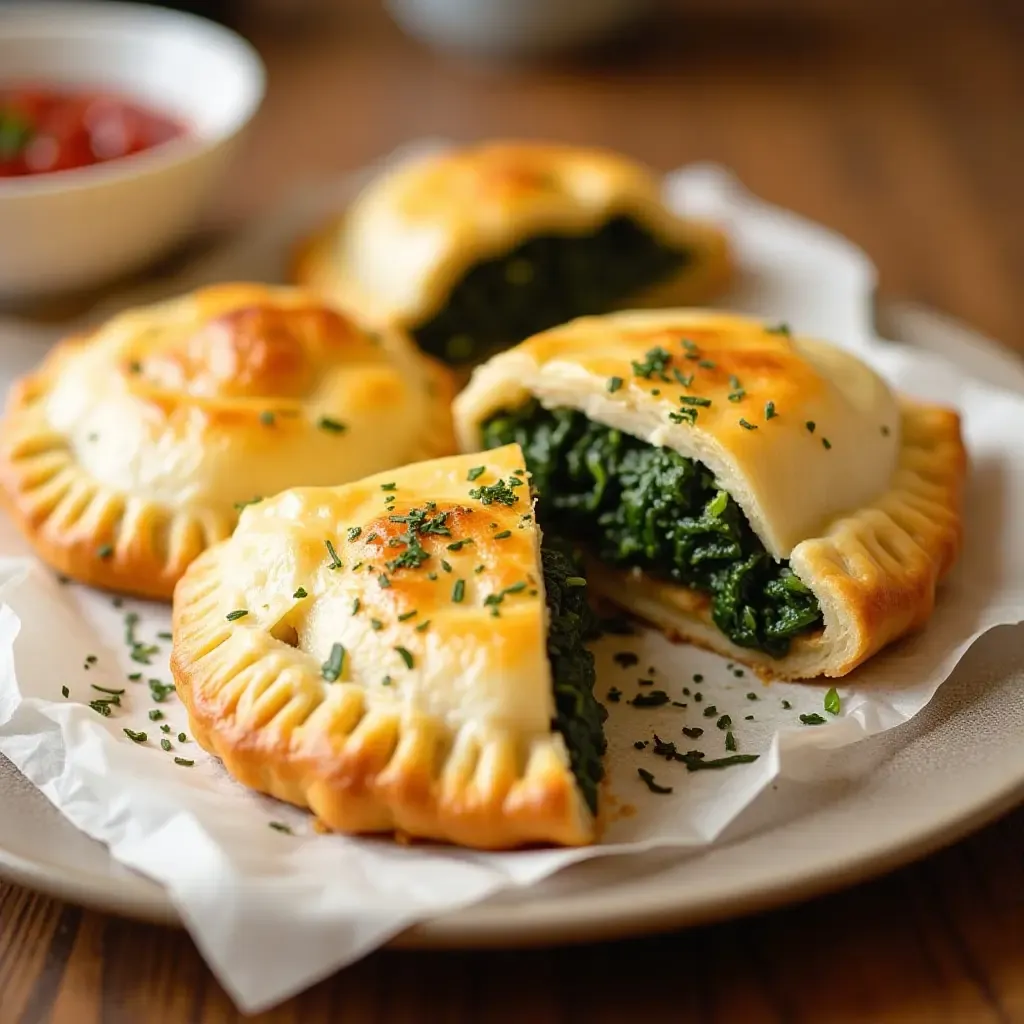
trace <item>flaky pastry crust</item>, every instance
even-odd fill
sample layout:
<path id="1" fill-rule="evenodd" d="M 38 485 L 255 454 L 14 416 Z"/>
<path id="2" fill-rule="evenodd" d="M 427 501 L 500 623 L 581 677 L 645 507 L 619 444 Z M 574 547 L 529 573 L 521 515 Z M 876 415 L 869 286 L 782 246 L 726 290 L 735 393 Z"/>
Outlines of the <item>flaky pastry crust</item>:
<path id="1" fill-rule="evenodd" d="M 823 612 L 823 630 L 798 637 L 782 659 L 735 645 L 713 625 L 708 596 L 640 572 L 592 568 L 592 585 L 614 601 L 671 633 L 758 668 L 762 673 L 791 678 L 845 675 L 887 644 L 926 623 L 933 609 L 936 587 L 957 557 L 962 533 L 961 500 L 967 460 L 956 412 L 896 396 L 871 369 L 847 352 L 749 318 L 707 311 L 675 310 L 586 318 L 538 335 L 481 366 L 455 403 L 456 430 L 464 451 L 480 447 L 480 425 L 494 413 L 537 397 L 544 406 L 577 408 L 589 418 L 704 463 L 737 502 L 769 553 L 784 560 L 814 593 Z"/>
<path id="2" fill-rule="evenodd" d="M 167 600 L 185 568 L 201 551 L 232 533 L 241 506 L 297 483 L 339 483 L 415 459 L 449 453 L 454 448 L 449 409 L 453 386 L 447 371 L 421 355 L 399 330 L 369 331 L 347 314 L 304 290 L 230 283 L 199 290 L 168 302 L 121 313 L 88 335 L 68 339 L 51 351 L 39 369 L 14 384 L 0 428 L 0 499 L 39 555 L 55 569 L 87 584 Z"/>
<path id="3" fill-rule="evenodd" d="M 329 829 L 353 833 L 393 831 L 480 848 L 503 848 L 535 843 L 581 844 L 593 840 L 594 821 L 577 787 L 564 741 L 551 725 L 555 712 L 546 646 L 547 616 L 537 530 L 527 484 L 505 488 L 503 501 L 474 490 L 525 479 L 522 454 L 516 445 L 481 454 L 425 462 L 337 488 L 297 488 L 245 510 L 233 537 L 207 551 L 192 564 L 175 591 L 171 669 L 196 739 L 246 785 L 312 811 Z"/>
<path id="4" fill-rule="evenodd" d="M 664 245 L 688 250 L 694 258 L 672 276 L 620 303 L 631 308 L 705 303 L 729 282 L 733 266 L 725 234 L 713 224 L 678 216 L 663 204 L 658 180 L 644 167 L 613 152 L 551 143 L 502 141 L 469 146 L 410 160 L 374 179 L 341 216 L 336 217 L 298 247 L 294 265 L 295 280 L 352 303 L 379 319 L 414 329 L 441 310 L 454 286 L 474 264 L 508 252 L 531 237 L 544 234 L 587 234 L 619 214 L 632 217 Z"/>

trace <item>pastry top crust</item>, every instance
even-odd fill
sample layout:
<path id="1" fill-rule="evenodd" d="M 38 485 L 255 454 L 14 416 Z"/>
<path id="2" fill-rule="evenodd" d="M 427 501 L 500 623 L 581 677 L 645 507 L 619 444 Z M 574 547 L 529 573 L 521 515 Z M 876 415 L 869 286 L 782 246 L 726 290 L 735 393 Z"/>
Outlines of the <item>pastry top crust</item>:
<path id="1" fill-rule="evenodd" d="M 331 828 L 347 831 L 399 831 L 486 848 L 542 841 L 581 843 L 593 838 L 594 821 L 576 785 L 564 739 L 551 729 L 555 710 L 547 648 L 547 612 L 536 525 L 521 452 L 515 445 L 485 453 L 434 460 L 334 488 L 297 488 L 245 509 L 233 537 L 210 549 L 193 563 L 175 590 L 172 670 L 198 742 L 222 758 L 232 775 L 249 785 L 311 809 Z"/>
<path id="2" fill-rule="evenodd" d="M 698 310 L 635 311 L 581 319 L 540 334 L 480 365 L 454 404 L 457 434 L 463 450 L 479 448 L 481 424 L 495 412 L 519 406 L 532 395 L 547 407 L 575 407 L 591 419 L 704 463 L 739 504 L 769 553 L 787 559 L 799 541 L 818 535 L 836 515 L 864 506 L 887 488 L 899 458 L 901 421 L 897 399 L 879 376 L 850 353 L 743 316 Z"/>
<path id="3" fill-rule="evenodd" d="M 534 235 L 552 233 L 585 234 L 617 215 L 631 216 L 667 247 L 721 249 L 717 230 L 677 216 L 662 203 L 658 179 L 644 166 L 609 151 L 541 142 L 502 141 L 470 146 L 409 160 L 377 177 L 358 197 L 346 213 L 299 257 L 298 280 L 324 287 L 380 317 L 413 327 L 441 310 L 454 284 L 478 261 L 503 254 Z"/>
<path id="4" fill-rule="evenodd" d="M 251 284 L 228 284 L 202 289 L 167 302 L 121 313 L 90 335 L 64 342 L 49 355 L 40 369 L 20 383 L 8 411 L 7 434 L 13 446 L 34 435 L 60 436 L 79 470 L 101 487 L 144 500 L 170 512 L 190 510 L 234 516 L 234 505 L 297 483 L 336 483 L 451 448 L 446 406 L 451 388 L 444 371 L 426 359 L 398 331 L 371 334 L 349 316 L 305 291 Z"/>
<path id="5" fill-rule="evenodd" d="M 397 703 L 442 718 L 452 729 L 471 720 L 548 733 L 554 710 L 546 648 L 546 612 L 539 566 L 539 538 L 518 446 L 509 446 L 481 456 L 449 458 L 422 463 L 336 488 L 298 488 L 244 509 L 232 540 L 220 551 L 222 616 L 235 609 L 248 609 L 242 628 L 271 633 L 284 622 L 296 629 L 298 644 L 318 671 L 338 642 L 347 650 L 343 679 L 366 687 L 387 704 Z M 517 486 L 499 488 L 504 502 L 486 504 L 470 495 L 501 480 Z M 486 470 L 470 482 L 469 470 L 486 462 Z M 400 646 L 411 654 L 412 668 L 397 651 Z M 411 531 L 416 539 L 411 553 L 406 541 Z M 301 587 L 309 596 L 294 597 Z"/>

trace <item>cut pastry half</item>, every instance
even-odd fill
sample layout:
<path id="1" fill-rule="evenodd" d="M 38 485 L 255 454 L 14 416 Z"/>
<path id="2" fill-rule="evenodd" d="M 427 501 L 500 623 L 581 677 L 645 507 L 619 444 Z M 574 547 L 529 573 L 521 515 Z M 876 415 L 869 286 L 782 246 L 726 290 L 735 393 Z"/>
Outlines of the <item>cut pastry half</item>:
<path id="1" fill-rule="evenodd" d="M 624 307 L 673 306 L 706 302 L 727 283 L 732 270 L 725 234 L 714 225 L 679 216 L 664 205 L 658 179 L 644 167 L 613 152 L 540 142 L 492 142 L 436 153 L 405 162 L 373 179 L 346 212 L 302 245 L 296 263 L 296 278 L 405 327 L 425 351 L 452 364 L 469 364 L 540 331 L 578 316 Z"/>
<path id="2" fill-rule="evenodd" d="M 0 429 L 0 498 L 37 553 L 56 570 L 88 584 L 166 600 L 191 559 L 232 532 L 241 507 L 292 485 L 340 483 L 415 460 L 454 451 L 449 405 L 453 389 L 447 370 L 422 356 L 398 329 L 371 332 L 347 314 L 307 291 L 246 284 L 228 284 L 199 290 L 167 302 L 122 313 L 87 335 L 67 339 L 48 354 L 41 367 L 14 385 Z"/>
<path id="3" fill-rule="evenodd" d="M 172 671 L 196 738 L 241 783 L 310 810 L 330 829 L 352 833 L 394 832 L 481 848 L 504 848 L 536 843 L 583 844 L 592 841 L 603 750 L 603 709 L 593 696 L 594 662 L 583 643 L 596 633 L 579 570 L 567 556 L 541 543 L 521 451 L 513 444 L 479 455 L 432 460 L 340 487 L 294 489 L 246 509 L 233 536 L 197 558 L 175 590 Z"/>
<path id="4" fill-rule="evenodd" d="M 525 452 L 546 529 L 579 540 L 595 563 L 589 576 L 597 591 L 664 630 L 776 676 L 793 678 L 845 675 L 887 644 L 928 622 L 937 585 L 956 559 L 961 537 L 961 491 L 967 462 L 956 412 L 895 394 L 877 374 L 850 353 L 815 340 L 790 336 L 789 328 L 729 314 L 677 310 L 623 313 L 579 320 L 535 337 L 481 366 L 455 402 L 456 430 L 465 451 L 518 442 Z"/>

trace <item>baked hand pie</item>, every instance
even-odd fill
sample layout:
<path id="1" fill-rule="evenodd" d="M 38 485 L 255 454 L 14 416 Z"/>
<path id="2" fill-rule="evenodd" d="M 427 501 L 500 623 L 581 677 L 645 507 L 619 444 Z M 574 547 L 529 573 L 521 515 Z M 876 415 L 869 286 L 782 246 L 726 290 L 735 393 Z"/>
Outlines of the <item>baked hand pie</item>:
<path id="1" fill-rule="evenodd" d="M 895 394 L 874 372 L 848 352 L 811 339 L 792 337 L 788 328 L 728 314 L 678 310 L 625 313 L 582 319 L 537 336 L 481 366 L 455 404 L 456 432 L 465 451 L 519 442 L 540 498 L 539 513 L 545 529 L 578 539 L 597 564 L 589 574 L 595 590 L 670 633 L 754 666 L 764 674 L 792 678 L 844 675 L 887 644 L 928 621 L 938 582 L 955 561 L 961 537 L 961 491 L 967 463 L 957 413 Z"/>
<path id="2" fill-rule="evenodd" d="M 67 340 L 51 351 L 39 369 L 14 385 L 0 429 L 0 498 L 40 556 L 54 568 L 84 583 L 166 600 L 184 569 L 202 550 L 232 533 L 240 507 L 295 484 L 338 484 L 409 461 L 453 452 L 448 371 L 424 357 L 398 330 L 370 333 L 346 315 L 303 290 L 232 284 L 202 289 L 165 303 L 122 313 L 88 335 Z"/>
<path id="3" fill-rule="evenodd" d="M 604 742 L 603 709 L 593 696 L 594 662 L 583 642 L 596 633 L 579 570 L 567 556 L 541 543 L 521 451 L 512 444 L 486 453 L 433 460 L 334 488 L 296 488 L 244 510 L 234 536 L 198 557 L 175 589 L 171 668 L 195 738 L 243 784 L 313 811 L 327 828 L 350 833 L 391 832 L 485 849 L 536 843 L 583 844 L 592 840 Z"/>
<path id="4" fill-rule="evenodd" d="M 645 168 L 615 153 L 541 142 L 491 142 L 411 160 L 379 176 L 358 196 L 348 211 L 300 248 L 296 278 L 407 328 L 424 350 L 453 364 L 471 363 L 544 329 L 577 317 L 622 307 L 673 306 L 706 301 L 727 282 L 731 271 L 726 238 L 717 227 L 677 216 L 661 201 L 659 181 Z"/>

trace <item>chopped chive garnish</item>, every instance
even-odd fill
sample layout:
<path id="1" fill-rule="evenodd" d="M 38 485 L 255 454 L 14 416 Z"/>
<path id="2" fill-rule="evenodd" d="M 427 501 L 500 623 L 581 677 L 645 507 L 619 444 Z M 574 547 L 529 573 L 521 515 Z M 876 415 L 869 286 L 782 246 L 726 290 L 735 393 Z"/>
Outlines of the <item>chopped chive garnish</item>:
<path id="1" fill-rule="evenodd" d="M 228 621 L 234 621 L 246 616 L 250 613 L 244 609 L 237 609 L 230 612 L 225 616 Z"/>
<path id="2" fill-rule="evenodd" d="M 163 711 L 159 709 L 152 709 L 148 712 L 148 716 L 151 721 L 159 721 L 163 719 L 164 715 Z"/>
<path id="3" fill-rule="evenodd" d="M 418 611 L 415 609 L 408 612 L 401 614 L 397 616 L 397 621 L 401 622 L 406 621 L 417 615 Z"/>
<path id="4" fill-rule="evenodd" d="M 673 793 L 673 788 L 660 785 L 656 781 L 652 773 L 646 769 L 638 768 L 637 771 L 639 776 L 651 793 L 661 795 Z"/>
<path id="5" fill-rule="evenodd" d="M 716 363 L 710 360 L 706 359 L 701 359 L 697 365 L 702 368 L 709 369 L 716 369 Z"/>
<path id="6" fill-rule="evenodd" d="M 792 705 L 790 701 L 784 699 L 781 703 L 782 708 L 785 710 L 792 710 Z"/>
<path id="7" fill-rule="evenodd" d="M 465 581 L 460 578 L 454 584 L 452 592 L 452 601 L 456 603 L 461 603 L 463 600 L 465 592 Z"/>
<path id="8" fill-rule="evenodd" d="M 391 583 L 389 578 L 383 573 L 378 574 L 378 583 L 381 589 L 387 589 L 391 587 Z"/>
<path id="9" fill-rule="evenodd" d="M 754 692 L 747 692 L 746 696 L 748 700 L 755 701 L 759 699 L 758 695 Z"/>
<path id="10" fill-rule="evenodd" d="M 745 429 L 750 430 L 754 430 L 758 429 L 756 425 L 749 423 L 745 418 L 740 418 L 739 425 Z"/>
<path id="11" fill-rule="evenodd" d="M 158 639 L 167 640 L 173 640 L 173 634 L 169 631 L 161 631 L 156 634 Z"/>
<path id="12" fill-rule="evenodd" d="M 385 491 L 389 491 L 396 490 L 397 486 L 395 482 L 388 482 L 380 485 L 381 490 Z"/>
<path id="13" fill-rule="evenodd" d="M 359 597 L 355 597 L 353 601 L 351 612 L 353 615 L 357 614 L 360 610 L 361 606 L 361 602 Z"/>
<path id="14" fill-rule="evenodd" d="M 341 643 L 333 643 L 328 660 L 322 666 L 322 675 L 324 679 L 330 682 L 335 682 L 340 676 L 343 670 L 346 651 L 344 647 Z"/>
<path id="15" fill-rule="evenodd" d="M 113 546 L 109 544 L 104 544 L 97 548 L 96 554 L 99 559 L 106 560 L 112 557 L 114 552 Z"/>
<path id="16" fill-rule="evenodd" d="M 419 624 L 415 628 L 416 632 L 422 633 L 426 631 L 430 624 L 431 620 L 426 620 Z"/>
<path id="17" fill-rule="evenodd" d="M 443 570 L 447 573 L 452 573 L 452 567 L 450 563 L 445 559 L 441 559 L 440 563 Z"/>
<path id="18" fill-rule="evenodd" d="M 137 732 L 125 727 L 123 731 L 125 735 L 135 743 L 141 743 L 146 742 L 148 738 L 146 732 Z"/>
<path id="19" fill-rule="evenodd" d="M 694 739 L 698 738 L 703 735 L 704 731 L 703 728 L 697 727 L 684 727 L 682 730 L 683 734 L 689 738 Z"/>
<path id="20" fill-rule="evenodd" d="M 765 329 L 766 333 L 782 335 L 787 337 L 791 336 L 791 329 L 787 322 L 781 322 L 773 326 L 766 326 Z"/>
<path id="21" fill-rule="evenodd" d="M 499 540 L 506 539 L 511 537 L 511 530 L 505 530 L 494 535 L 494 540 Z"/>
<path id="22" fill-rule="evenodd" d="M 271 829 L 285 834 L 292 835 L 293 833 L 291 828 L 287 824 L 275 821 L 271 821 L 267 823 Z"/>
<path id="23" fill-rule="evenodd" d="M 148 683 L 150 690 L 151 698 L 157 703 L 163 703 L 165 699 L 176 691 L 173 683 L 167 684 L 158 679 L 150 679 Z"/>
<path id="24" fill-rule="evenodd" d="M 826 719 L 819 714 L 815 713 L 809 714 L 801 714 L 799 718 L 801 722 L 806 725 L 820 725 L 826 723 Z"/>
<path id="25" fill-rule="evenodd" d="M 356 526 L 350 528 L 347 533 L 347 540 L 351 542 L 355 540 L 359 537 L 362 531 L 360 526 Z"/>
<path id="26" fill-rule="evenodd" d="M 298 599 L 302 599 L 308 596 L 308 592 L 304 588 L 300 586 L 293 594 L 293 598 Z"/>
<path id="27" fill-rule="evenodd" d="M 177 740 L 182 743 L 187 742 L 187 735 L 183 732 L 179 732 L 177 735 Z"/>
<path id="28" fill-rule="evenodd" d="M 126 692 L 125 689 L 109 689 L 95 684 L 91 684 L 91 687 L 99 692 L 113 696 L 121 696 Z"/>
<path id="29" fill-rule="evenodd" d="M 564 582 L 567 587 L 585 587 L 587 584 L 586 578 L 579 576 L 566 576 Z"/>
<path id="30" fill-rule="evenodd" d="M 370 623 L 371 629 L 375 631 L 379 631 L 383 629 L 383 624 L 381 620 L 375 618 L 371 618 Z"/>
<path id="31" fill-rule="evenodd" d="M 473 543 L 473 538 L 466 538 L 447 545 L 447 550 L 457 552 L 467 545 Z"/>
<path id="32" fill-rule="evenodd" d="M 679 403 L 687 406 L 708 407 L 712 404 L 711 399 L 705 397 L 684 395 L 678 397 Z"/>
<path id="33" fill-rule="evenodd" d="M 320 416 L 317 422 L 318 428 L 325 431 L 335 433 L 342 433 L 347 429 L 345 424 L 339 421 L 326 416 Z"/>
<path id="34" fill-rule="evenodd" d="M 624 384 L 623 378 L 616 376 L 608 377 L 607 386 L 607 390 L 609 393 L 613 393 L 619 390 Z"/>
<path id="35" fill-rule="evenodd" d="M 775 405 L 773 401 L 768 401 L 765 406 L 765 419 L 769 420 L 777 416 Z"/>
<path id="36" fill-rule="evenodd" d="M 65 698 L 68 698 L 70 693 L 68 686 L 64 685 L 61 689 L 62 696 Z"/>
<path id="37" fill-rule="evenodd" d="M 142 676 L 142 672 L 133 672 L 127 676 L 128 680 L 134 682 L 141 680 Z"/>
<path id="38" fill-rule="evenodd" d="M 402 659 L 408 669 L 412 669 L 414 666 L 414 656 L 404 647 L 398 646 L 394 649 Z"/>
<path id="39" fill-rule="evenodd" d="M 260 422 L 264 425 L 270 426 L 274 424 L 276 419 L 274 412 L 267 410 L 260 412 L 259 418 Z"/>
<path id="40" fill-rule="evenodd" d="M 195 764 L 194 760 L 182 758 L 183 757 L 175 757 L 173 762 L 177 765 L 187 767 L 191 767 Z"/>
<path id="41" fill-rule="evenodd" d="M 469 468 L 467 475 L 467 479 L 470 483 L 476 480 L 486 471 L 486 466 L 477 466 Z"/>
<path id="42" fill-rule="evenodd" d="M 685 375 L 677 368 L 673 368 L 673 374 L 677 382 L 684 387 L 689 388 L 693 384 L 694 374 Z"/>
<path id="43" fill-rule="evenodd" d="M 336 570 L 342 568 L 343 564 L 339 558 L 332 542 L 329 539 L 325 541 L 325 545 L 331 558 L 331 561 L 327 567 L 331 570 Z"/>
<path id="44" fill-rule="evenodd" d="M 166 733 L 171 733 L 171 728 L 169 724 L 164 724 L 160 726 L 161 732 Z"/>
<path id="45" fill-rule="evenodd" d="M 171 741 L 165 737 L 161 739 L 160 744 L 161 748 L 165 751 L 171 751 L 172 747 Z"/>
<path id="46" fill-rule="evenodd" d="M 744 390 L 740 390 L 729 393 L 728 398 L 729 402 L 740 402 L 746 396 L 746 392 Z"/>
<path id="47" fill-rule="evenodd" d="M 823 447 L 827 450 L 830 450 L 832 447 L 831 443 L 828 439 L 823 437 L 822 442 Z"/>
<path id="48" fill-rule="evenodd" d="M 816 424 L 815 421 L 806 421 L 805 426 L 808 431 L 813 434 L 816 428 Z"/>

